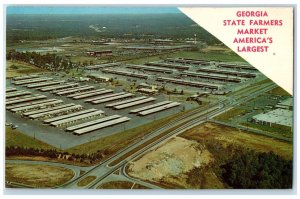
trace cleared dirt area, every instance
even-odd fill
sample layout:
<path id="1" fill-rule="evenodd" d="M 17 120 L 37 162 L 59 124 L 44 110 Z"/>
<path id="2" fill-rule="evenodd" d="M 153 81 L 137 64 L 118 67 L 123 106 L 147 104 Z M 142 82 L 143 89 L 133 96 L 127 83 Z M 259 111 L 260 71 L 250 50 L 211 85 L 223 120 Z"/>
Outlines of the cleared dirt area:
<path id="1" fill-rule="evenodd" d="M 6 164 L 5 167 L 5 180 L 10 182 L 23 184 L 38 188 L 48 188 L 53 187 L 64 184 L 65 183 L 72 179 L 73 175 L 74 177 L 74 173 L 72 170 L 60 167 L 50 166 L 45 165 L 17 164 Z"/>
<path id="2" fill-rule="evenodd" d="M 195 140 L 199 142 L 203 141 L 212 140 L 216 140 L 220 143 L 225 147 L 231 144 L 237 146 L 239 146 L 261 152 L 268 152 L 272 151 L 276 154 L 288 159 L 292 159 L 292 144 L 291 144 L 271 138 L 259 135 L 253 134 L 233 128 L 213 123 L 206 123 L 183 133 L 180 136 L 190 140 Z"/>
<path id="3" fill-rule="evenodd" d="M 210 153 L 204 148 L 195 141 L 193 141 L 178 137 L 173 138 L 154 150 L 146 154 L 141 158 L 133 163 L 129 165 L 128 170 L 130 175 L 141 179 L 149 181 L 156 182 L 164 181 L 165 183 L 174 185 L 176 187 L 189 187 L 185 181 L 186 177 L 185 173 L 189 171 L 195 167 L 199 167 L 207 164 L 212 161 L 212 157 Z"/>

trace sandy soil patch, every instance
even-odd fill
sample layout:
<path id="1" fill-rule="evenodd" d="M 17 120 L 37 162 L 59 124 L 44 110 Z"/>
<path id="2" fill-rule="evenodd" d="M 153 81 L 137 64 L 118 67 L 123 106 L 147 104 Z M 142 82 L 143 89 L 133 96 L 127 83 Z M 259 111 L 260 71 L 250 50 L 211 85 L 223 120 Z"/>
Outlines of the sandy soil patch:
<path id="1" fill-rule="evenodd" d="M 144 180 L 155 181 L 157 182 L 163 179 L 166 182 L 177 185 L 186 187 L 184 178 L 186 178 L 185 173 L 189 171 L 195 167 L 199 167 L 208 164 L 212 159 L 211 155 L 205 148 L 200 146 L 197 142 L 178 137 L 175 137 L 165 143 L 154 150 L 146 154 L 135 162 L 129 165 L 129 174 L 133 176 Z"/>

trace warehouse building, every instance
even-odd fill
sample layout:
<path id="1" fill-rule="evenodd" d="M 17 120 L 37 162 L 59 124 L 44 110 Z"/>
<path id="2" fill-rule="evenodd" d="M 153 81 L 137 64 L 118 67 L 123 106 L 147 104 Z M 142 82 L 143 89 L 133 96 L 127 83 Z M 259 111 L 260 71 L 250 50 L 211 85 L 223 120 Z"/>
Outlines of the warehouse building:
<path id="1" fill-rule="evenodd" d="M 291 130 L 292 128 L 292 124 L 293 112 L 289 110 L 283 109 L 276 109 L 269 112 L 259 114 L 252 117 L 253 121 L 253 122 L 272 127 L 280 128 L 281 127 L 287 128 Z"/>

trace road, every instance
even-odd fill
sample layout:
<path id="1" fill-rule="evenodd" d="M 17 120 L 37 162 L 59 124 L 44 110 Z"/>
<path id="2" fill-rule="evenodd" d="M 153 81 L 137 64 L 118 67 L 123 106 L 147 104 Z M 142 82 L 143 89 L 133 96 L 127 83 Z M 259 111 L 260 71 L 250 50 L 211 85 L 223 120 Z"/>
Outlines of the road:
<path id="1" fill-rule="evenodd" d="M 93 189 L 98 187 L 102 182 L 106 178 L 116 171 L 123 168 L 123 172 L 129 161 L 132 161 L 158 145 L 163 142 L 167 140 L 173 136 L 181 133 L 200 124 L 213 117 L 237 105 L 247 101 L 256 97 L 261 94 L 270 90 L 277 86 L 272 83 L 266 83 L 260 85 L 255 89 L 248 89 L 235 95 L 230 96 L 230 99 L 226 99 L 216 103 L 210 105 L 204 109 L 202 108 L 196 109 L 160 127 L 149 134 L 142 139 L 136 142 L 120 151 L 110 158 L 101 163 L 85 173 L 85 174 L 67 183 L 59 188 L 65 188 L 84 189 L 88 188 Z M 120 158 L 125 154 L 139 147 L 147 142 L 153 138 L 168 131 L 170 131 L 165 135 L 153 142 L 138 150 L 124 160 L 120 161 L 117 165 L 112 166 L 108 166 L 113 162 Z M 88 185 L 82 187 L 78 187 L 77 183 L 83 179 L 88 176 L 96 176 L 96 179 Z"/>

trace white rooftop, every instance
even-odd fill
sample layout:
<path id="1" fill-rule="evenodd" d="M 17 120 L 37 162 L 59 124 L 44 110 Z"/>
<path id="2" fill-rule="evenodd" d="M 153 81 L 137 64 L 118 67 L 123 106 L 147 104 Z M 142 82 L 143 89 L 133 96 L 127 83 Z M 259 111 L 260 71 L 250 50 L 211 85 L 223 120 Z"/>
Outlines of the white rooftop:
<path id="1" fill-rule="evenodd" d="M 272 124 L 277 124 L 285 126 L 292 127 L 292 122 L 293 112 L 289 110 L 283 109 L 276 109 L 266 113 L 263 113 L 253 116 L 253 119 L 265 122 L 274 123 Z"/>

